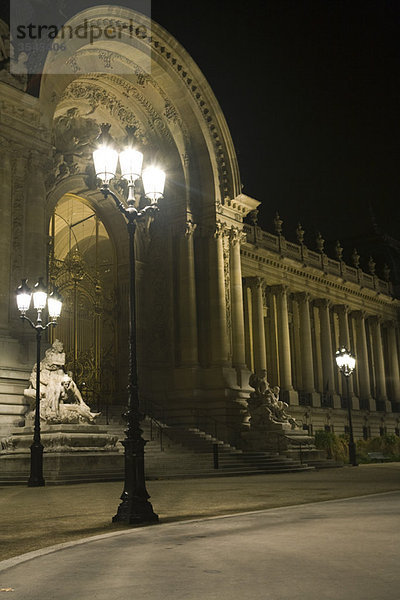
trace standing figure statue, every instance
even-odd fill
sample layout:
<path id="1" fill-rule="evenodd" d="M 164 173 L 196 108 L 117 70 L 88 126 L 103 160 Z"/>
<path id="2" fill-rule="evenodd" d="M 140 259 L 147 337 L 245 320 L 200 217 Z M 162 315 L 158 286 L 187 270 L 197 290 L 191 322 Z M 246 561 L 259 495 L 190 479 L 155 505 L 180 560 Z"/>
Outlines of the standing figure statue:
<path id="1" fill-rule="evenodd" d="M 40 419 L 48 424 L 65 423 L 94 423 L 96 418 L 101 413 L 92 413 L 89 406 L 85 403 L 79 390 L 70 373 L 65 372 L 65 355 L 62 342 L 56 339 L 52 346 L 45 352 L 45 357 L 40 364 Z M 24 390 L 24 395 L 29 401 L 30 409 L 27 415 L 27 420 L 34 419 L 36 391 L 36 364 L 30 376 L 30 387 Z"/>

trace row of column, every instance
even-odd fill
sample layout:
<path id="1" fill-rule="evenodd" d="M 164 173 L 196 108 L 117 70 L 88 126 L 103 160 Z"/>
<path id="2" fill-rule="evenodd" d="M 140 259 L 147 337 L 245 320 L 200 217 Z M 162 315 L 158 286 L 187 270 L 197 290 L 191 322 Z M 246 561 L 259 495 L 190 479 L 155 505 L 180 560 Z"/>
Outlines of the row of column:
<path id="1" fill-rule="evenodd" d="M 267 369 L 267 363 L 275 362 L 278 383 L 284 392 L 294 392 L 293 361 L 296 350 L 301 374 L 301 391 L 310 394 L 325 392 L 334 395 L 340 393 L 334 353 L 337 346 L 344 345 L 355 351 L 357 359 L 357 390 L 354 385 L 354 378 L 350 378 L 350 390 L 373 409 L 375 404 L 371 392 L 371 374 L 374 378 L 375 399 L 388 403 L 387 372 L 390 376 L 390 400 L 400 403 L 399 355 L 397 346 L 395 323 L 386 323 L 387 364 L 385 368 L 381 323 L 379 316 L 368 316 L 362 311 L 352 311 L 345 305 L 333 305 L 327 298 L 312 298 L 308 292 L 290 293 L 286 285 L 269 286 L 266 291 L 264 279 L 260 277 L 242 279 L 240 248 L 242 237 L 241 229 L 229 228 L 218 222 L 212 235 L 203 241 L 203 264 L 207 264 L 207 285 L 202 281 L 207 290 L 204 296 L 199 295 L 195 265 L 194 233 L 196 226 L 188 221 L 179 242 L 179 322 L 180 366 L 194 366 L 200 363 L 201 337 L 207 343 L 208 365 L 230 365 L 241 368 L 246 365 L 258 372 Z M 269 349 L 266 342 L 265 315 L 265 292 L 273 302 L 275 347 Z M 291 338 L 289 319 L 289 299 L 297 304 L 299 329 L 296 349 Z M 332 310 L 338 315 L 338 340 L 332 330 L 331 315 Z M 313 306 L 318 308 L 318 323 L 312 323 L 311 310 Z M 317 391 L 317 372 L 323 375 Z M 249 364 L 250 345 L 252 360 Z M 367 333 L 373 343 L 368 343 Z M 200 330 L 207 327 L 207 334 Z M 203 325 L 199 313 L 203 313 Z M 249 297 L 246 289 L 252 290 Z M 271 352 L 277 355 L 271 358 Z"/>
<path id="2" fill-rule="evenodd" d="M 336 382 L 336 368 L 334 352 L 337 345 L 343 345 L 351 349 L 351 338 L 349 324 L 349 316 L 355 319 L 355 331 L 352 336 L 356 346 L 357 367 L 358 395 L 361 400 L 369 402 L 370 409 L 376 408 L 371 393 L 371 363 L 376 388 L 375 400 L 385 401 L 389 410 L 382 335 L 382 320 L 377 316 L 368 317 L 369 331 L 372 343 L 368 345 L 366 324 L 367 316 L 363 311 L 350 311 L 346 305 L 332 305 L 328 299 L 312 299 L 307 292 L 294 293 L 291 298 L 297 303 L 299 319 L 299 348 L 294 349 L 289 326 L 288 287 L 281 285 L 268 287 L 267 292 L 273 300 L 273 306 L 269 305 L 269 310 L 274 312 L 274 330 L 272 334 L 275 339 L 275 348 L 269 351 L 277 351 L 277 379 L 282 390 L 290 393 L 293 389 L 293 354 L 297 349 L 301 373 L 301 391 L 310 394 L 316 393 L 316 380 L 315 365 L 320 359 L 323 382 L 323 389 L 319 389 L 333 395 L 338 393 Z M 249 336 L 252 342 L 252 356 L 250 360 L 255 371 L 267 370 L 267 355 L 266 332 L 264 324 L 264 282 L 262 278 L 254 277 L 245 279 L 245 296 L 247 287 L 251 292 L 252 332 Z M 390 374 L 391 392 L 391 401 L 400 402 L 400 387 L 399 364 L 395 322 L 385 323 L 387 330 L 387 358 L 389 363 L 386 371 Z M 311 306 L 318 306 L 319 330 L 318 340 L 311 324 Z M 331 322 L 331 310 L 337 313 L 339 324 L 339 340 L 334 339 Z M 354 394 L 353 378 L 350 378 L 350 391 Z"/>

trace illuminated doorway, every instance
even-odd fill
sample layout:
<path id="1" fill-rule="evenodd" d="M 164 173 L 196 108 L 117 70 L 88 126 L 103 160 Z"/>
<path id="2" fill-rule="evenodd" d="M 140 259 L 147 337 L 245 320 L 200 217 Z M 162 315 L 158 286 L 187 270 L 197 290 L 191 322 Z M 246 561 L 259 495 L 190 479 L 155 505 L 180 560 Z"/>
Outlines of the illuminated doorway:
<path id="1" fill-rule="evenodd" d="M 66 355 L 66 366 L 72 373 L 88 404 L 106 415 L 115 395 L 118 375 L 116 355 L 117 341 L 116 273 L 114 248 L 105 228 L 93 209 L 81 198 L 72 194 L 67 194 L 57 203 L 50 224 L 49 281 L 58 288 L 63 298 L 63 309 L 59 324 L 56 329 L 51 331 L 51 341 L 57 337 L 63 342 Z"/>

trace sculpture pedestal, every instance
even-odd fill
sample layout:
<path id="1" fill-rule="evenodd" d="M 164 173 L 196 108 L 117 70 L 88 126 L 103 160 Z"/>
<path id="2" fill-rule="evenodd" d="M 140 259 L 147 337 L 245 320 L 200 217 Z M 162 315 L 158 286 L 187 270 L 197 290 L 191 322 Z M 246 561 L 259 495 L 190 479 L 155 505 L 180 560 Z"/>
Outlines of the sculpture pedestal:
<path id="1" fill-rule="evenodd" d="M 107 433 L 106 427 L 102 426 L 87 424 L 54 424 L 50 425 L 46 424 L 41 426 L 41 442 L 44 447 L 44 453 L 61 452 L 61 453 L 72 452 L 118 452 L 116 445 L 118 438 Z M 6 440 L 5 444 L 4 453 L 29 453 L 33 438 L 34 429 L 32 425 L 19 428 L 12 429 L 12 435 Z"/>
<path id="2" fill-rule="evenodd" d="M 41 441 L 44 447 L 43 464 L 44 476 L 46 483 L 59 484 L 98 481 L 123 480 L 124 460 L 122 449 L 116 446 L 118 438 L 107 433 L 106 427 L 96 425 L 74 424 L 54 424 L 41 427 Z M 14 429 L 11 436 L 6 440 L 2 442 L 3 448 L 0 454 L 0 483 L 25 483 L 29 477 L 30 465 L 30 449 L 33 439 L 33 427 L 28 426 Z"/>
<path id="3" fill-rule="evenodd" d="M 243 449 L 247 451 L 270 452 L 279 453 L 287 449 L 288 443 L 286 436 L 293 431 L 291 425 L 287 423 L 274 423 L 272 422 L 262 429 L 250 429 L 242 433 L 243 445 Z"/>

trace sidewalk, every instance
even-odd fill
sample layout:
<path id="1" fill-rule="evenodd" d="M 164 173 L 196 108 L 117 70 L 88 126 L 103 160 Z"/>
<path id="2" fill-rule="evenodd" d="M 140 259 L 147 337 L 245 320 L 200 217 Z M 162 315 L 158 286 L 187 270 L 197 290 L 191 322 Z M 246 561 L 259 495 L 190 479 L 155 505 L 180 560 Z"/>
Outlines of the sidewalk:
<path id="1" fill-rule="evenodd" d="M 296 473 L 205 479 L 165 480 L 147 482 L 147 486 L 155 512 L 159 514 L 160 522 L 174 521 L 250 511 L 373 494 L 387 491 L 400 490 L 400 463 L 388 463 Z M 123 529 L 129 527 L 119 524 L 112 524 L 111 519 L 116 511 L 123 486 L 121 482 L 111 482 L 37 488 L 28 488 L 24 486 L 0 487 L 0 560 L 48 546 Z"/>

